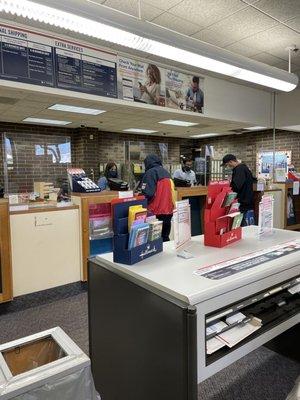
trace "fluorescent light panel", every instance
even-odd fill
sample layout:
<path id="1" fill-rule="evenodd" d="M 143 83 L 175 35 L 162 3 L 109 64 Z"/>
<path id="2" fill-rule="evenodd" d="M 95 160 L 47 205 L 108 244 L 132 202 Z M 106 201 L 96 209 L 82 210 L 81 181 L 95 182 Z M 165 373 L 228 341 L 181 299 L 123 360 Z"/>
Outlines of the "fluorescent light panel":
<path id="1" fill-rule="evenodd" d="M 194 123 L 180 120 L 175 120 L 169 119 L 171 120 L 167 120 L 158 122 L 160 124 L 170 125 L 177 126 L 181 126 L 188 127 L 198 125 L 198 123 Z"/>
<path id="2" fill-rule="evenodd" d="M 292 125 L 294 126 L 289 126 L 281 127 L 280 129 L 295 131 L 300 131 L 300 125 Z"/>
<path id="3" fill-rule="evenodd" d="M 49 107 L 48 108 L 48 109 L 58 111 L 68 112 L 75 113 L 91 115 L 98 115 L 102 113 L 104 113 L 107 111 L 96 109 L 88 108 L 75 106 L 63 104 L 55 104 Z"/>
<path id="4" fill-rule="evenodd" d="M 209 133 L 205 134 L 201 134 L 189 136 L 192 138 L 206 138 L 210 137 L 221 136 L 221 134 L 219 133 Z"/>
<path id="5" fill-rule="evenodd" d="M 135 128 L 127 128 L 129 129 L 124 129 L 123 132 L 140 133 L 148 134 L 155 133 L 158 131 L 152 130 L 143 129 Z"/>
<path id="6" fill-rule="evenodd" d="M 23 119 L 23 122 L 28 122 L 36 124 L 56 125 L 60 125 L 62 126 L 67 125 L 73 123 L 68 121 L 55 120 L 49 119 L 36 118 L 30 117 L 26 117 L 28 118 Z"/>
<path id="7" fill-rule="evenodd" d="M 261 126 L 253 126 L 251 127 L 245 128 L 246 130 L 253 131 L 267 129 L 267 127 Z"/>
<path id="8" fill-rule="evenodd" d="M 298 85 L 285 80 L 279 79 L 244 68 L 233 65 L 228 62 L 219 61 L 211 57 L 205 56 L 160 42 L 111 26 L 64 11 L 49 7 L 26 0 L 19 1 L 11 0 L 0 0 L 0 12 L 4 12 L 30 19 L 89 36 L 153 55 L 166 58 L 170 60 L 186 64 L 187 63 L 192 66 L 232 77 L 287 92 L 292 90 Z M 290 80 L 297 82 L 296 78 Z"/>

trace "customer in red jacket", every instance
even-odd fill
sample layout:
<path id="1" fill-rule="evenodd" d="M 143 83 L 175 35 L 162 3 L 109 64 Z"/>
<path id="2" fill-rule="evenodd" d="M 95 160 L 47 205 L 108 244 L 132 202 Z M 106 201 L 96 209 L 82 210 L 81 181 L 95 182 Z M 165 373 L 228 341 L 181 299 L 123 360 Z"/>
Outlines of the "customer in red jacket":
<path id="1" fill-rule="evenodd" d="M 162 234 L 163 241 L 170 241 L 169 236 L 171 228 L 171 221 L 174 207 L 173 194 L 174 187 L 170 175 L 167 170 L 163 168 L 162 163 L 158 156 L 151 154 L 146 157 L 144 161 L 145 165 L 145 173 L 142 182 L 141 189 L 142 187 L 142 192 L 148 200 L 148 208 L 152 213 L 156 215 L 157 219 L 163 221 Z"/>

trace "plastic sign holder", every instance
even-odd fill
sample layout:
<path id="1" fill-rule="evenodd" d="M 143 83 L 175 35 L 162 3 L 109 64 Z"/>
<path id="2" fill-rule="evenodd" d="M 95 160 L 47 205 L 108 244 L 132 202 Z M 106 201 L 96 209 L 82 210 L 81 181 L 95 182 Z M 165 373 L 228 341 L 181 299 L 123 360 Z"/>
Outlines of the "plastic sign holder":
<path id="1" fill-rule="evenodd" d="M 228 193 L 232 192 L 229 181 L 217 181 L 215 182 L 210 182 L 208 186 L 208 191 L 204 215 L 204 242 L 205 246 L 209 246 L 221 248 L 238 241 L 242 239 L 242 228 L 240 227 L 230 230 L 231 219 L 230 214 L 228 214 L 229 207 L 223 207 L 224 201 Z M 219 232 L 224 229 L 224 234 Z"/>

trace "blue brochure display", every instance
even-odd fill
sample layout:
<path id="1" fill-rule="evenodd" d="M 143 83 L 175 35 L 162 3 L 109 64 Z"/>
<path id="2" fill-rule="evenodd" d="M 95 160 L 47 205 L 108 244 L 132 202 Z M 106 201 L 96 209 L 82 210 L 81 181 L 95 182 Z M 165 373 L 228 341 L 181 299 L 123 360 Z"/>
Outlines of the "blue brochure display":
<path id="1" fill-rule="evenodd" d="M 116 262 L 131 265 L 143 260 L 156 254 L 163 250 L 163 243 L 162 238 L 160 238 L 133 248 L 129 250 L 128 247 L 129 234 L 128 229 L 128 213 L 129 207 L 136 205 L 142 205 L 145 209 L 147 206 L 147 200 L 145 199 L 140 200 L 134 199 L 134 200 L 118 203 L 113 205 L 113 226 L 114 230 L 113 247 L 113 260 Z"/>

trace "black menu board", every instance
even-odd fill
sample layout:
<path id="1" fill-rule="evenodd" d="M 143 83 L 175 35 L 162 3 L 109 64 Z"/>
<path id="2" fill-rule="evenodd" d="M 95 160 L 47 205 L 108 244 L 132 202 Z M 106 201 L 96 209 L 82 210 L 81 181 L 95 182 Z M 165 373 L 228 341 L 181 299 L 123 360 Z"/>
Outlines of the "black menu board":
<path id="1" fill-rule="evenodd" d="M 0 52 L 0 78 L 10 80 L 16 80 L 21 82 L 53 87 L 110 97 L 117 98 L 117 77 L 116 54 L 110 54 L 102 51 L 78 44 L 54 38 L 49 36 L 27 31 L 21 29 L 0 25 L 0 39 L 1 43 Z"/>

